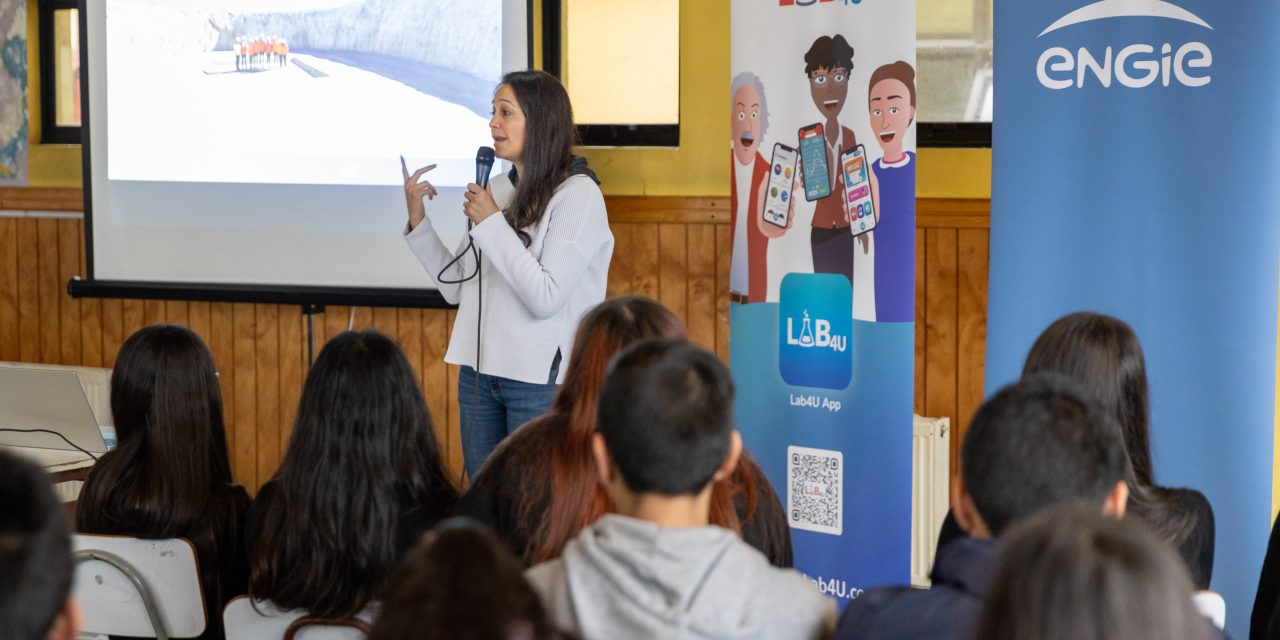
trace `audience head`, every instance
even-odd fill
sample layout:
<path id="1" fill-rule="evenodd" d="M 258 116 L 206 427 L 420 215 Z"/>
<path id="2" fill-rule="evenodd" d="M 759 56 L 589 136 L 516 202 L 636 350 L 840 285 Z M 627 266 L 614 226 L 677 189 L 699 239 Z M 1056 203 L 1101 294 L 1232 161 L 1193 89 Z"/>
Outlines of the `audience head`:
<path id="1" fill-rule="evenodd" d="M 462 640 L 537 640 L 556 637 L 537 595 L 524 578 L 522 565 L 489 529 L 464 519 L 456 518 L 442 523 L 423 537 L 388 581 L 370 640 L 385 640 L 447 638 Z"/>
<path id="2" fill-rule="evenodd" d="M 1013 522 L 1060 503 L 1081 503 L 1117 517 L 1123 516 L 1128 495 L 1125 479 L 1128 468 L 1122 437 L 1115 421 L 1069 380 L 1055 375 L 1031 375 L 1002 389 L 981 406 L 966 432 L 961 455 L 961 474 L 953 489 L 953 503 L 958 524 L 976 537 L 998 536 Z"/>
<path id="3" fill-rule="evenodd" d="M 671 311 L 656 301 L 642 296 L 625 296 L 606 300 L 589 311 L 580 321 L 564 378 L 549 414 L 537 419 L 554 424 L 563 436 L 549 455 L 550 465 L 526 466 L 520 485 L 537 486 L 550 474 L 551 489 L 548 503 L 528 500 L 523 506 L 522 520 L 539 524 L 523 560 L 530 565 L 557 557 L 567 541 L 605 512 L 608 506 L 607 496 L 599 485 L 591 445 L 595 431 L 598 400 L 609 360 L 626 346 L 641 340 L 654 337 L 685 338 L 685 327 Z"/>
<path id="4" fill-rule="evenodd" d="M 72 576 L 71 546 L 65 509 L 56 499 L 43 469 L 0 450 L 0 637 L 14 640 L 71 639 L 76 637 L 80 624 L 80 611 L 70 598 Z"/>
<path id="5" fill-rule="evenodd" d="M 274 480 L 279 500 L 262 514 L 261 532 L 250 555 L 250 594 L 289 609 L 300 608 L 325 619 L 352 616 L 368 604 L 398 555 L 402 513 L 416 508 L 427 514 L 446 513 L 457 499 L 440 460 L 434 430 L 415 376 L 402 352 L 390 339 L 374 331 L 348 332 L 336 336 L 323 348 L 306 378 L 289 447 Z"/>
<path id="6" fill-rule="evenodd" d="M 741 451 L 741 441 L 733 425 L 734 386 L 723 364 L 712 354 L 681 340 L 649 339 L 628 347 L 612 361 L 600 396 L 595 453 L 601 476 L 615 502 L 619 502 L 619 494 L 676 496 L 701 494 L 713 480 L 723 479 L 733 471 Z"/>
<path id="7" fill-rule="evenodd" d="M 1049 326 L 1037 339 L 1026 357 L 1023 373 L 1055 372 L 1072 379 L 1094 397 L 1104 411 L 1117 420 L 1123 431 L 1126 446 L 1137 482 L 1149 485 L 1153 482 L 1149 437 L 1148 384 L 1142 348 L 1134 331 L 1124 322 L 1116 318 L 1096 313 L 1080 312 L 1062 317 Z"/>
<path id="8" fill-rule="evenodd" d="M 219 383 L 210 351 L 196 334 L 182 326 L 163 324 L 145 327 L 128 338 L 119 350 L 111 377 L 110 404 L 118 440 L 117 446 L 96 463 L 80 497 L 77 513 L 81 526 L 100 531 L 115 516 L 126 515 L 144 534 L 156 536 L 184 536 L 208 517 L 210 497 L 232 484 Z"/>
<path id="9" fill-rule="evenodd" d="M 1139 521 L 1104 518 L 1097 510 L 1077 505 L 1053 508 L 1016 525 L 1006 538 L 1001 568 L 990 591 L 974 637 L 995 640 L 1093 640 L 1097 638 L 1123 638 L 1127 640 L 1207 640 L 1212 637 L 1209 622 L 1198 613 L 1192 602 L 1192 586 L 1183 564 L 1168 546 L 1155 538 Z"/>

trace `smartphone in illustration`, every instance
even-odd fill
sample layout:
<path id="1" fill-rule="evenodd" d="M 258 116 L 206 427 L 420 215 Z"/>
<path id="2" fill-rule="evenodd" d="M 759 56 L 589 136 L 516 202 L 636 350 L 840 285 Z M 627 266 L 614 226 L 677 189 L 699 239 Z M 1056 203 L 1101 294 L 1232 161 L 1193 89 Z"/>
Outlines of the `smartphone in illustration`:
<path id="1" fill-rule="evenodd" d="M 782 143 L 774 143 L 765 200 L 762 211 L 763 221 L 784 229 L 787 227 L 791 202 L 795 168 L 798 157 L 797 150 Z"/>
<path id="2" fill-rule="evenodd" d="M 831 193 L 830 175 L 824 129 L 822 123 L 816 123 L 799 129 L 799 147 L 803 173 L 805 196 L 807 201 L 813 201 L 828 197 Z"/>
<path id="3" fill-rule="evenodd" d="M 867 159 L 864 146 L 859 144 L 855 147 L 845 150 L 841 155 L 841 178 L 844 182 L 845 201 L 844 205 L 850 222 L 850 228 L 853 235 L 857 236 L 875 229 L 876 223 Z"/>

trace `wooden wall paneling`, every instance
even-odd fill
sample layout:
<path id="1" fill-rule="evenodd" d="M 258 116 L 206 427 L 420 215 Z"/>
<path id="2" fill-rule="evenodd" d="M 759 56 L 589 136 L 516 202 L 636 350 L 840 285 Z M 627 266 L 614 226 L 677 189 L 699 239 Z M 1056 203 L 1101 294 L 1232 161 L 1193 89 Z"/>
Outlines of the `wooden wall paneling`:
<path id="1" fill-rule="evenodd" d="M 36 219 L 38 248 L 41 257 L 38 263 L 37 293 L 39 301 L 40 325 L 40 363 L 61 364 L 60 301 L 61 297 L 58 284 L 59 274 L 59 255 L 58 220 L 50 218 Z"/>
<path id="2" fill-rule="evenodd" d="M 926 234 L 925 229 L 916 229 L 915 234 L 915 299 L 914 330 L 915 334 L 914 397 L 913 411 L 918 415 L 927 416 L 925 405 L 927 340 L 925 332 L 927 304 L 925 292 L 927 267 Z"/>
<path id="3" fill-rule="evenodd" d="M 448 403 L 447 418 L 447 436 L 444 440 L 447 466 L 453 479 L 460 479 L 464 476 L 463 458 L 460 437 L 460 410 L 457 397 L 459 367 L 452 365 L 446 365 L 446 398 Z M 446 325 L 452 329 L 457 314 L 456 310 L 447 310 L 446 315 Z M 459 482 L 460 489 L 464 483 Z"/>
<path id="4" fill-rule="evenodd" d="M 80 313 L 81 300 L 70 297 L 65 293 L 67 281 L 80 274 L 80 220 L 72 218 L 56 219 L 58 238 L 57 297 L 59 304 L 59 334 L 61 363 L 67 365 L 78 365 L 82 363 L 82 327 Z"/>
<path id="5" fill-rule="evenodd" d="M 396 341 L 399 334 L 398 325 L 398 316 L 396 308 L 387 308 L 382 307 L 370 309 L 372 320 L 372 328 Z"/>
<path id="6" fill-rule="evenodd" d="M 118 299 L 102 299 L 100 303 L 101 309 L 101 332 L 102 366 L 110 368 L 114 365 L 119 348 L 124 339 L 123 301 Z M 206 333 L 201 336 L 208 342 L 210 333 Z"/>
<path id="7" fill-rule="evenodd" d="M 223 400 L 223 413 L 229 454 L 232 458 L 234 472 L 234 462 L 236 447 L 235 416 L 236 394 L 235 338 L 233 304 L 224 302 L 210 304 L 210 322 L 209 345 L 218 371 Z"/>
<path id="8" fill-rule="evenodd" d="M 451 383 L 450 368 L 444 361 L 451 325 L 452 311 L 432 309 L 423 311 L 423 322 L 418 326 L 422 336 L 422 349 L 421 382 L 425 399 L 431 415 L 440 454 L 451 470 L 450 476 L 456 479 L 458 475 L 451 458 L 450 435 L 456 410 L 453 406 L 456 402 L 456 379 Z"/>
<path id="9" fill-rule="evenodd" d="M 714 226 L 715 240 L 715 255 L 716 285 L 714 292 L 716 319 L 716 332 L 715 351 L 724 363 L 729 363 L 730 338 L 729 321 L 730 310 L 729 291 L 729 274 L 731 267 L 732 244 L 731 239 L 731 229 L 726 223 Z"/>
<path id="10" fill-rule="evenodd" d="M 164 302 L 165 308 L 165 322 L 190 328 L 189 302 L 180 300 L 169 300 Z"/>
<path id="11" fill-rule="evenodd" d="M 687 288 L 688 280 L 687 225 L 674 223 L 659 224 L 659 291 L 658 300 L 668 307 L 687 327 L 688 323 L 688 311 Z"/>
<path id="12" fill-rule="evenodd" d="M 210 341 L 211 317 L 211 302 L 192 301 L 188 305 L 187 323 L 190 329 L 199 336 L 208 345 Z"/>
<path id="13" fill-rule="evenodd" d="M 40 250 L 37 221 L 33 219 L 15 219 L 17 244 L 18 266 L 19 360 L 26 362 L 41 362 L 43 326 L 40 321 L 39 291 L 40 283 L 39 273 L 41 262 L 45 259 Z"/>
<path id="14" fill-rule="evenodd" d="M 232 303 L 233 332 L 233 347 L 236 371 L 235 382 L 235 402 L 230 427 L 235 431 L 235 444 L 232 460 L 233 471 L 237 480 L 255 493 L 259 485 L 257 481 L 257 450 L 258 444 L 256 435 L 257 421 L 257 382 L 254 304 L 246 303 Z"/>
<path id="15" fill-rule="evenodd" d="M 631 258 L 633 293 L 659 300 L 659 235 L 658 224 L 635 224 L 632 229 L 632 249 L 634 253 Z"/>
<path id="16" fill-rule="evenodd" d="M 17 218 L 0 218 L 0 360 L 15 361 L 20 359 L 19 302 L 19 264 L 17 230 Z"/>
<path id="17" fill-rule="evenodd" d="M 957 265 L 957 235 L 955 229 L 929 229 L 926 234 L 926 339 L 927 343 L 926 364 L 925 415 L 932 417 L 950 417 L 954 423 L 959 422 L 956 407 L 956 369 L 958 329 L 956 316 L 958 280 Z M 952 439 L 952 467 L 957 468 L 958 445 Z"/>
<path id="18" fill-rule="evenodd" d="M 149 326 L 166 322 L 167 318 L 166 300 L 143 300 L 144 326 Z"/>
<path id="19" fill-rule="evenodd" d="M 315 317 L 314 342 L 314 354 L 317 355 L 329 339 L 346 330 L 351 307 L 327 306 L 325 312 Z M 361 326 L 357 324 L 353 326 Z"/>
<path id="20" fill-rule="evenodd" d="M 610 265 L 606 296 L 611 298 L 632 293 L 635 289 L 633 282 L 633 225 L 625 223 L 610 224 L 614 239 L 614 247 Z"/>
<path id="21" fill-rule="evenodd" d="M 281 460 L 285 454 L 290 439 L 307 370 L 305 336 L 305 318 L 299 307 L 279 306 L 278 311 L 279 343 L 279 395 L 278 444 Z"/>
<path id="22" fill-rule="evenodd" d="M 713 225 L 703 224 L 687 225 L 688 244 L 687 249 L 687 322 L 690 340 L 706 349 L 712 350 L 716 349 L 716 304 L 715 295 L 717 291 L 716 280 L 716 264 L 715 229 Z"/>
<path id="23" fill-rule="evenodd" d="M 104 363 L 102 318 L 103 300 L 96 298 L 80 300 L 81 364 L 92 367 L 103 367 Z M 86 257 L 84 249 L 84 225 L 79 221 L 75 222 L 77 246 L 75 250 L 78 255 L 78 273 L 82 278 L 87 276 Z"/>
<path id="24" fill-rule="evenodd" d="M 279 374 L 280 362 L 279 318 L 281 306 L 270 304 L 254 304 L 254 341 L 256 396 L 255 400 L 256 482 L 258 487 L 272 476 L 280 461 L 280 378 Z"/>
<path id="25" fill-rule="evenodd" d="M 986 310 L 988 278 L 989 230 L 984 229 L 958 229 L 958 293 L 956 310 L 958 321 L 958 356 L 955 368 L 957 373 L 957 415 L 953 422 L 952 442 L 959 442 L 984 396 L 985 354 L 987 318 Z"/>
<path id="26" fill-rule="evenodd" d="M 122 342 L 126 340 L 136 332 L 147 325 L 146 316 L 145 301 L 134 299 L 126 299 L 122 301 L 122 319 L 123 325 Z"/>

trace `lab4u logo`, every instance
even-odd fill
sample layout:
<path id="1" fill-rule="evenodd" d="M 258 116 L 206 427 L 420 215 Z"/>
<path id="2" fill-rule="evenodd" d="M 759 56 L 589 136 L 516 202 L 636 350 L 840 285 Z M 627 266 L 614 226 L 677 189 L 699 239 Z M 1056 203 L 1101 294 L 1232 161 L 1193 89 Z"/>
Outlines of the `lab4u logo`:
<path id="1" fill-rule="evenodd" d="M 784 277 L 780 287 L 779 324 L 779 370 L 784 381 L 790 385 L 836 389 L 844 389 L 850 384 L 852 371 L 852 294 L 849 281 L 843 275 L 793 273 Z"/>

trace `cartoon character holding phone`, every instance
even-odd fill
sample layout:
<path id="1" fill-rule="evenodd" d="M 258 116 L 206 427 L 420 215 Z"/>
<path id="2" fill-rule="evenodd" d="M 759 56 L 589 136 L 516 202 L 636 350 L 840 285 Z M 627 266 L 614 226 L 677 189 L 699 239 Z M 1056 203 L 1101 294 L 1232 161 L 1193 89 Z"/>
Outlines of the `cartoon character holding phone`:
<path id="1" fill-rule="evenodd" d="M 755 73 L 743 72 L 733 79 L 731 89 L 732 100 L 731 111 L 732 132 L 731 191 L 732 253 L 730 273 L 730 300 L 739 303 L 753 303 L 766 301 L 768 281 L 767 256 L 769 239 L 782 236 L 791 225 L 793 201 L 788 191 L 779 190 L 772 195 L 771 178 L 775 169 L 779 175 L 786 173 L 788 183 L 795 168 L 794 158 L 788 171 L 782 165 L 787 160 L 778 156 L 775 144 L 773 163 L 767 162 L 758 149 L 768 126 L 767 103 L 763 85 Z M 767 222 L 764 214 L 771 210 L 774 214 Z M 774 204 L 766 204 L 773 197 Z"/>
<path id="2" fill-rule="evenodd" d="M 800 129 L 799 141 L 803 178 L 807 200 L 816 202 L 812 221 L 811 244 L 814 273 L 843 274 L 853 283 L 855 237 L 850 231 L 850 219 L 847 214 L 844 185 L 837 172 L 842 152 L 857 146 L 856 136 L 850 128 L 841 125 L 838 118 L 847 99 L 849 74 L 853 67 L 854 49 L 841 34 L 818 37 L 803 57 L 812 101 L 824 120 Z M 865 252 L 867 244 L 864 238 L 862 245 Z"/>

